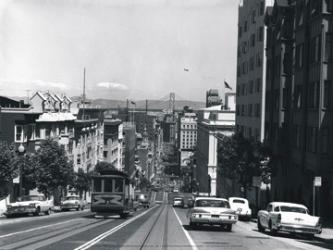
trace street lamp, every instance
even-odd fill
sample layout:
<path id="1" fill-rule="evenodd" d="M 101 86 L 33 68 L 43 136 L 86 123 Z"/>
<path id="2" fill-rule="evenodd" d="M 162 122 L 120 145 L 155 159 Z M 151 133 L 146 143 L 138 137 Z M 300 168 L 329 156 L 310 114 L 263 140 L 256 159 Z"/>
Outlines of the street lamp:
<path id="1" fill-rule="evenodd" d="M 22 191 L 23 187 L 22 189 L 23 179 L 23 173 L 22 164 L 20 164 L 19 167 L 19 197 L 23 196 L 22 195 Z M 18 146 L 18 151 L 21 158 L 23 156 L 25 151 L 25 148 L 21 143 L 19 147 Z M 24 161 L 23 159 L 23 163 L 24 165 Z"/>

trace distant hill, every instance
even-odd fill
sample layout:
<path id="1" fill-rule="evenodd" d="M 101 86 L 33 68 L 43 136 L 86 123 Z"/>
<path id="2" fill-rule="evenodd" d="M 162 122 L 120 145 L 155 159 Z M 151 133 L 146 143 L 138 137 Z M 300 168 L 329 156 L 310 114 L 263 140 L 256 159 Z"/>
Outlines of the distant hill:
<path id="1" fill-rule="evenodd" d="M 121 100 L 103 99 L 93 99 L 95 100 L 91 100 L 93 105 L 99 105 L 104 108 L 116 108 L 118 107 L 123 108 L 127 105 L 126 101 Z M 206 107 L 204 102 L 194 101 L 176 100 L 175 103 L 175 109 L 179 110 L 184 108 L 182 107 L 187 106 L 189 106 L 196 110 L 202 108 Z M 167 101 L 153 100 L 148 100 L 148 109 L 168 109 L 169 107 L 169 102 Z M 136 108 L 140 109 L 144 109 L 146 106 L 146 102 L 145 100 L 135 101 L 136 105 Z M 130 106 L 132 106 L 131 104 L 130 102 Z"/>

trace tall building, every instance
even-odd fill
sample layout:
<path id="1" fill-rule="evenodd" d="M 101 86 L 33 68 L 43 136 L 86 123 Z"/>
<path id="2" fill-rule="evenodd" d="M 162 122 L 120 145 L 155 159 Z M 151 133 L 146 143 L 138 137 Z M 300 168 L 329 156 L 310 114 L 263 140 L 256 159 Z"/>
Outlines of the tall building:
<path id="1" fill-rule="evenodd" d="M 124 171 L 133 178 L 132 174 L 136 173 L 135 160 L 136 141 L 136 137 L 135 126 L 133 123 L 129 122 L 123 122 L 123 134 L 124 132 L 123 141 L 123 157 L 124 155 L 123 161 L 125 166 Z"/>
<path id="2" fill-rule="evenodd" d="M 266 31 L 264 21 L 265 12 L 268 6 L 272 6 L 274 0 L 242 0 L 239 5 L 238 28 L 238 41 L 237 64 L 237 82 L 236 91 L 237 95 L 236 104 L 236 127 L 237 131 L 243 134 L 247 138 L 252 137 L 259 141 L 263 141 L 264 135 L 265 95 L 266 63 L 265 56 L 266 38 Z"/>
<path id="3" fill-rule="evenodd" d="M 223 102 L 222 101 L 218 93 L 218 90 L 216 89 L 211 89 L 206 92 L 206 107 L 209 107 L 219 105 Z"/>
<path id="4" fill-rule="evenodd" d="M 332 1 L 311 1 L 300 0 L 296 1 L 276 1 L 272 11 L 266 17 L 266 23 L 268 28 L 267 61 L 267 87 L 266 94 L 267 98 L 265 142 L 272 148 L 273 153 L 272 162 L 274 171 L 272 178 L 272 191 L 273 199 L 305 203 L 311 209 L 315 209 L 317 215 L 332 218 L 333 202 L 333 178 L 332 169 L 333 163 L 332 102 L 329 98 L 332 96 L 333 52 L 333 5 Z M 321 186 L 317 188 L 316 199 L 314 199 L 313 192 L 314 181 L 315 177 L 321 178 Z"/>
<path id="5" fill-rule="evenodd" d="M 124 166 L 122 157 L 123 153 L 123 125 L 121 120 L 119 119 L 106 118 L 104 121 L 104 143 L 103 156 L 103 160 L 110 163 L 119 170 L 123 170 Z"/>
<path id="6" fill-rule="evenodd" d="M 217 136 L 221 133 L 227 136 L 231 136 L 235 130 L 235 111 L 233 102 L 235 102 L 235 95 L 229 93 L 226 97 L 229 106 L 227 107 L 222 105 L 213 106 L 200 110 L 198 114 L 198 121 L 197 144 L 195 155 L 196 163 L 196 167 L 194 171 L 194 177 L 198 183 L 199 192 L 207 193 L 213 196 L 217 195 L 217 177 L 218 155 L 218 140 Z"/>

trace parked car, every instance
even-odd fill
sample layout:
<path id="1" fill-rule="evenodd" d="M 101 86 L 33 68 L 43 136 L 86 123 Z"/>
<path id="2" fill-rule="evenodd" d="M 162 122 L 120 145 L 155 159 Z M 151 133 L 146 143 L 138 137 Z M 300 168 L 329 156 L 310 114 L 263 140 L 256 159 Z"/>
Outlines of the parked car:
<path id="1" fill-rule="evenodd" d="M 239 219 L 244 219 L 249 220 L 251 219 L 252 211 L 249 206 L 248 200 L 244 198 L 235 197 L 231 197 L 228 199 L 230 204 L 231 209 L 235 210 L 237 215 L 238 215 Z"/>
<path id="2" fill-rule="evenodd" d="M 187 207 L 190 208 L 194 206 L 194 202 L 195 198 L 193 197 L 189 197 L 187 200 Z"/>
<path id="3" fill-rule="evenodd" d="M 311 237 L 315 234 L 320 234 L 322 230 L 322 226 L 319 217 L 310 215 L 310 214 L 306 206 L 299 204 L 294 203 L 278 202 L 272 202 L 268 204 L 268 205 L 266 210 L 260 210 L 258 213 L 258 230 L 262 232 L 266 229 L 270 230 L 271 233 L 284 232 L 302 234 L 304 234 Z"/>
<path id="4" fill-rule="evenodd" d="M 139 203 L 142 207 L 149 208 L 150 205 L 149 198 L 148 194 L 144 193 L 139 194 L 137 195 L 137 199 Z"/>
<path id="5" fill-rule="evenodd" d="M 183 197 L 174 197 L 173 200 L 173 207 L 180 207 L 184 208 L 185 202 Z"/>
<path id="6" fill-rule="evenodd" d="M 232 231 L 232 225 L 238 221 L 238 217 L 235 212 L 235 211 L 230 208 L 230 205 L 227 199 L 220 198 L 204 197 L 197 197 L 194 202 L 194 206 L 189 211 L 187 215 L 190 227 L 193 228 L 199 225 L 219 225 L 223 227 L 228 231 Z"/>
<path id="7" fill-rule="evenodd" d="M 19 197 L 17 202 L 11 203 L 7 206 L 7 211 L 4 213 L 7 218 L 12 217 L 16 215 L 25 215 L 32 214 L 37 216 L 41 213 L 43 213 L 47 215 L 49 215 L 53 206 L 53 199 L 46 199 L 44 195 L 29 195 L 25 196 Z"/>
<path id="8" fill-rule="evenodd" d="M 72 209 L 74 209 L 78 211 L 84 209 L 86 205 L 84 201 L 77 195 L 69 195 L 65 197 L 64 201 L 62 201 L 60 207 L 62 212 L 63 211 L 68 211 Z"/>

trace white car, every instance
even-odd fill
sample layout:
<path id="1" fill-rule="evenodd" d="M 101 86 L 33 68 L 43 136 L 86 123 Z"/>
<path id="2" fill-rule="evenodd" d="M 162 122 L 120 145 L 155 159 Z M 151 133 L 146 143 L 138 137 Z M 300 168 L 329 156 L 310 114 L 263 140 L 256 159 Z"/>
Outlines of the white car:
<path id="1" fill-rule="evenodd" d="M 232 225 L 238 221 L 238 217 L 235 212 L 235 211 L 230 208 L 230 205 L 227 199 L 220 198 L 204 197 L 199 197 L 195 199 L 193 208 L 190 209 L 187 215 L 189 222 L 190 227 L 195 227 L 198 225 L 202 225 L 206 224 L 211 225 L 219 225 L 223 227 L 228 231 L 232 231 Z"/>
<path id="2" fill-rule="evenodd" d="M 68 210 L 74 209 L 78 211 L 84 209 L 86 204 L 85 203 L 78 195 L 69 195 L 67 196 L 66 196 L 65 200 L 61 202 L 60 209 L 61 207 L 61 211 L 70 211 Z"/>
<path id="3" fill-rule="evenodd" d="M 260 210 L 258 213 L 258 230 L 262 232 L 266 229 L 269 229 L 271 233 L 282 232 L 297 233 L 307 235 L 312 237 L 315 234 L 320 234 L 322 230 L 322 227 L 320 222 L 320 218 L 315 216 L 311 216 L 306 206 L 299 204 L 294 203 L 278 202 L 272 202 L 268 204 L 268 205 L 266 210 Z"/>
<path id="4" fill-rule="evenodd" d="M 247 219 L 247 220 L 251 219 L 252 211 L 249 207 L 249 205 L 248 200 L 244 198 L 234 197 L 230 197 L 229 200 L 230 205 L 231 209 L 235 210 L 239 218 Z"/>
<path id="5" fill-rule="evenodd" d="M 16 215 L 29 215 L 27 214 L 39 215 L 41 212 L 47 215 L 49 215 L 53 206 L 53 200 L 47 199 L 46 199 L 44 195 L 29 195 L 25 196 L 19 197 L 17 202 L 11 203 L 7 206 L 7 210 L 5 213 L 6 218 L 12 217 Z"/>

